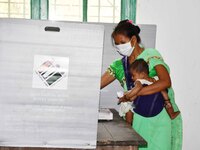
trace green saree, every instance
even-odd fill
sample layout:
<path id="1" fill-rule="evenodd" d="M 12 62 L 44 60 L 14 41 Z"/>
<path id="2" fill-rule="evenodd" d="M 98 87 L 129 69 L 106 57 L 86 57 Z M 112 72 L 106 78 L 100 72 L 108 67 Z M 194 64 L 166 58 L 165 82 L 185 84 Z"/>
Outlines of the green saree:
<path id="1" fill-rule="evenodd" d="M 133 125 L 132 127 L 146 140 L 148 144 L 147 147 L 141 147 L 138 149 L 143 150 L 181 150 L 182 148 L 182 119 L 180 114 L 176 119 L 172 120 L 170 119 L 165 109 L 163 109 L 159 114 L 153 117 L 151 117 L 147 118 L 135 113 L 134 116 Z M 170 72 L 169 68 L 158 51 L 154 49 L 146 49 L 136 58 L 139 59 L 143 59 L 148 63 L 149 67 L 149 77 L 153 77 L 157 75 L 156 73 L 155 66 L 158 65 L 162 65 Z M 111 64 L 108 69 L 108 72 L 116 78 L 124 89 L 124 91 L 127 91 L 127 87 L 126 82 L 123 65 L 121 59 L 118 59 Z M 174 93 L 172 88 L 168 88 L 168 94 L 175 111 L 179 110 L 178 109 L 177 105 L 175 103 L 174 97 Z"/>

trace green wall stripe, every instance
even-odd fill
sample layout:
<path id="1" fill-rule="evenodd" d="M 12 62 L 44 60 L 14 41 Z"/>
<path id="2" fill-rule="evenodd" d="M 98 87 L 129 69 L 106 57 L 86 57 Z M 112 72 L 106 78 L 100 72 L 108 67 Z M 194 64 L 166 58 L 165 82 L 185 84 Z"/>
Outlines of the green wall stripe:
<path id="1" fill-rule="evenodd" d="M 88 0 L 83 0 L 83 22 L 87 22 L 87 10 L 88 4 Z"/>
<path id="2" fill-rule="evenodd" d="M 31 19 L 40 19 L 40 0 L 31 0 Z"/>
<path id="3" fill-rule="evenodd" d="M 48 17 L 49 11 L 48 13 L 49 7 L 49 1 L 47 0 L 31 0 L 31 19 L 41 19 L 45 20 L 49 18 Z"/>
<path id="4" fill-rule="evenodd" d="M 133 22 L 136 23 L 136 12 L 137 0 L 130 0 L 130 7 L 131 5 L 130 9 L 131 7 L 130 12 L 130 16 L 131 20 L 135 21 Z"/>
<path id="5" fill-rule="evenodd" d="M 121 0 L 121 20 L 128 19 L 133 20 L 134 24 L 136 21 L 136 8 L 137 0 Z"/>
<path id="6" fill-rule="evenodd" d="M 126 18 L 125 15 L 125 0 L 121 0 L 121 17 L 120 15 L 121 20 L 124 20 Z"/>

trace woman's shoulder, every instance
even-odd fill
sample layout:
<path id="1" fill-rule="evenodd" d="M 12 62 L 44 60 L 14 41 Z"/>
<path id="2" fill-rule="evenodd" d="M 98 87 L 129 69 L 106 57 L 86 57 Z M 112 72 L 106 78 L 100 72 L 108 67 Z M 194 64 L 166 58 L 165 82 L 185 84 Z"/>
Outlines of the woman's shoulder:
<path id="1" fill-rule="evenodd" d="M 153 48 L 148 48 L 144 50 L 144 54 L 148 56 L 155 56 L 162 57 L 160 53 L 157 49 Z"/>
<path id="2" fill-rule="evenodd" d="M 153 48 L 148 48 L 144 49 L 144 51 L 136 58 L 139 59 L 143 59 L 147 62 L 150 60 L 148 59 L 154 58 L 163 59 L 161 55 L 158 50 L 157 50 Z"/>
<path id="3" fill-rule="evenodd" d="M 124 74 L 123 70 L 124 72 L 123 67 L 122 58 L 118 59 L 117 59 L 113 61 L 110 65 L 108 69 L 109 72 L 115 76 L 113 77 L 117 77 L 115 78 L 119 80 L 120 81 L 121 81 L 124 75 Z"/>
<path id="4" fill-rule="evenodd" d="M 117 67 L 122 66 L 122 58 L 117 58 L 119 59 L 115 59 L 111 64 L 113 66 Z"/>
<path id="5" fill-rule="evenodd" d="M 109 69 L 112 70 L 113 73 L 116 74 L 119 72 L 121 72 L 123 70 L 123 66 L 122 59 L 120 59 L 120 58 L 115 60 L 110 64 Z"/>
<path id="6" fill-rule="evenodd" d="M 147 48 L 149 49 L 145 49 L 144 52 L 143 57 L 148 64 L 149 64 L 149 68 L 150 70 L 156 66 L 159 65 L 163 65 L 168 71 L 169 73 L 170 71 L 169 66 L 166 64 L 164 60 L 159 51 L 153 48 Z"/>

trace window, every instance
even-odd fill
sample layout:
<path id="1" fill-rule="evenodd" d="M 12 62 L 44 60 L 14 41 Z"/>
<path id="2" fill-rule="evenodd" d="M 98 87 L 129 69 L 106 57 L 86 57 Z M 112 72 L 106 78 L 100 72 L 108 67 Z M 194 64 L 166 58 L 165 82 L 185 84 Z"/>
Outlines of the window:
<path id="1" fill-rule="evenodd" d="M 0 0 L 0 18 L 4 17 L 5 18 L 11 18 L 44 19 L 54 20 L 73 21 L 79 21 L 98 22 L 117 23 L 121 20 L 128 18 L 135 21 L 136 11 L 136 0 Z"/>
<path id="2" fill-rule="evenodd" d="M 30 19 L 30 0 L 0 0 L 0 17 L 5 18 L 25 18 Z"/>
<path id="3" fill-rule="evenodd" d="M 82 1 L 84 0 L 49 0 L 49 19 L 52 20 L 60 20 L 77 21 L 82 21 L 82 7 L 83 9 Z"/>
<path id="4" fill-rule="evenodd" d="M 121 0 L 88 0 L 88 22 L 104 22 L 115 23 L 120 21 L 120 10 Z"/>
<path id="5" fill-rule="evenodd" d="M 120 8 L 121 0 L 88 0 L 88 4 L 87 9 L 87 19 L 88 22 L 111 22 L 109 23 L 119 22 L 120 18 Z M 59 20 L 78 21 L 82 21 L 83 19 L 83 0 L 49 0 L 49 19 L 52 20 Z"/>

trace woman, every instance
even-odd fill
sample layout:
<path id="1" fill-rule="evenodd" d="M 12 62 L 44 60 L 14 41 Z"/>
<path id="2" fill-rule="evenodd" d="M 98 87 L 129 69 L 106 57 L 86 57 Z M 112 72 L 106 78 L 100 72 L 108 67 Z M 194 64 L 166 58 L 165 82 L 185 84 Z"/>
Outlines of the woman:
<path id="1" fill-rule="evenodd" d="M 115 61 L 110 65 L 108 69 L 103 75 L 101 81 L 101 88 L 103 88 L 112 82 L 116 79 L 120 82 L 125 91 L 128 90 L 134 86 L 129 73 L 127 72 L 129 65 L 137 59 L 144 59 L 148 63 L 149 67 L 149 77 L 159 76 L 159 80 L 153 84 L 145 87 L 137 94 L 137 96 L 150 95 L 159 92 L 163 90 L 168 89 L 168 95 L 173 106 L 176 112 L 179 109 L 175 103 L 173 90 L 171 87 L 171 81 L 169 73 L 169 68 L 165 62 L 163 61 L 162 57 L 158 51 L 154 49 L 145 49 L 139 45 L 141 41 L 139 34 L 141 29 L 137 26 L 133 25 L 131 21 L 127 20 L 123 20 L 116 26 L 112 34 L 114 44 L 118 52 L 124 57 Z M 170 119 L 165 109 L 163 109 L 160 113 L 153 117 L 145 117 L 135 113 L 132 126 L 148 143 L 147 147 L 140 148 L 140 149 L 151 150 L 182 150 L 182 120 L 180 114 L 175 120 L 170 120 Z"/>

